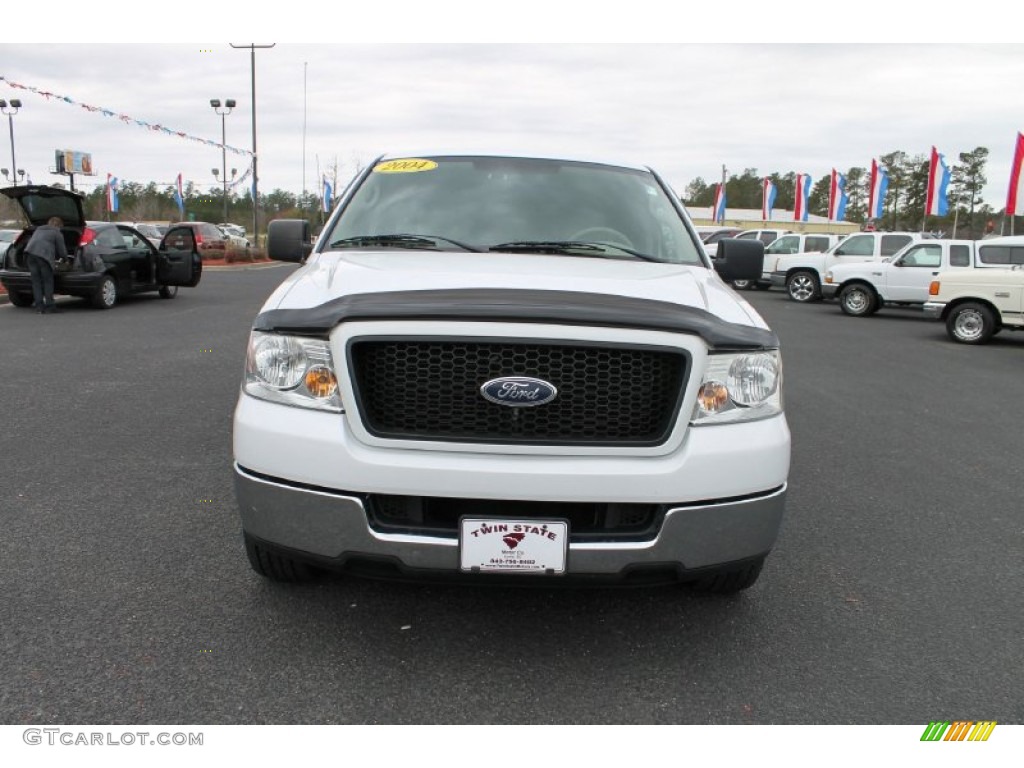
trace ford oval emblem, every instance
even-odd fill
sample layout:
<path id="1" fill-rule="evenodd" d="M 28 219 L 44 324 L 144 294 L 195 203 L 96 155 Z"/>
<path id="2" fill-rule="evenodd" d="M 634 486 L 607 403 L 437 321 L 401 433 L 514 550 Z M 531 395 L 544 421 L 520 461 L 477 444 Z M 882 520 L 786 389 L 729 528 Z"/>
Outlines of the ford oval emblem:
<path id="1" fill-rule="evenodd" d="M 558 393 L 557 388 L 548 382 L 539 379 L 528 377 L 501 377 L 489 381 L 482 385 L 480 389 L 481 395 L 490 402 L 511 407 L 527 407 L 543 405 L 554 400 Z"/>

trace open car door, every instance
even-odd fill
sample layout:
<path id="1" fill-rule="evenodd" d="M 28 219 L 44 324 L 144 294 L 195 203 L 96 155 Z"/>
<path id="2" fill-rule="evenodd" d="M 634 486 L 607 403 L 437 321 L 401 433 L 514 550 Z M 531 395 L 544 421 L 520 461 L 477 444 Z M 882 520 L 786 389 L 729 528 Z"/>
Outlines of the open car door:
<path id="1" fill-rule="evenodd" d="M 193 287 L 199 284 L 202 271 L 202 263 L 192 228 L 186 227 L 173 227 L 162 238 L 158 251 L 157 282 L 164 285 L 173 286 Z"/>

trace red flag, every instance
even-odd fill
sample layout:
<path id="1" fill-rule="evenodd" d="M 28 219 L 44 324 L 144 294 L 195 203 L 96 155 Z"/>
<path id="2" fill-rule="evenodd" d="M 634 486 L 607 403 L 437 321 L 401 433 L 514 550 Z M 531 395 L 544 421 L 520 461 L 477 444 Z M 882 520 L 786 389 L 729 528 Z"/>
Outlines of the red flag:
<path id="1" fill-rule="evenodd" d="M 1022 181 L 1024 181 L 1024 173 L 1021 172 L 1024 165 L 1024 134 L 1018 133 L 1012 166 L 1006 208 L 1007 215 L 1015 215 L 1020 211 L 1020 207 L 1024 202 L 1024 189 L 1022 189 Z"/>

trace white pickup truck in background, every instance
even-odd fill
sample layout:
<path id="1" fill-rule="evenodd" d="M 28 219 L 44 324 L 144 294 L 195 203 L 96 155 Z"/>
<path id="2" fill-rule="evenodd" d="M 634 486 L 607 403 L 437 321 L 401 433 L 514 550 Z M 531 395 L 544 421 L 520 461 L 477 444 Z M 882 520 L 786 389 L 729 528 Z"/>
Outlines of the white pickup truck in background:
<path id="1" fill-rule="evenodd" d="M 826 272 L 822 295 L 827 299 L 838 297 L 840 307 L 845 314 L 852 316 L 871 316 L 885 305 L 908 306 L 923 306 L 929 298 L 929 287 L 940 271 L 961 268 L 976 268 L 1007 266 L 1003 254 L 1006 239 L 1024 243 L 1024 238 L 996 238 L 982 241 L 962 240 L 932 240 L 911 244 L 889 259 L 836 266 Z"/>
<path id="2" fill-rule="evenodd" d="M 923 305 L 928 297 L 929 285 L 940 270 L 952 267 L 972 267 L 975 262 L 975 240 L 934 240 L 910 244 L 892 257 L 876 261 L 837 265 L 827 270 L 821 290 L 824 299 L 839 298 L 839 306 L 846 315 L 861 317 L 872 315 L 885 305 Z"/>
<path id="3" fill-rule="evenodd" d="M 771 277 L 781 257 L 805 253 L 823 253 L 834 247 L 842 239 L 841 235 L 821 233 L 788 233 L 773 242 L 765 248 L 762 276 L 755 287 L 762 289 L 770 288 L 772 284 Z"/>
<path id="4" fill-rule="evenodd" d="M 912 242 L 918 242 L 928 238 L 921 233 L 907 232 L 872 232 L 850 235 L 824 253 L 800 253 L 779 258 L 770 276 L 772 286 L 785 288 L 792 300 L 803 303 L 817 301 L 822 298 L 821 289 L 827 271 L 840 264 L 870 261 L 893 255 Z"/>
<path id="5" fill-rule="evenodd" d="M 988 239 L 977 244 L 977 266 L 998 267 L 994 269 L 953 269 L 940 272 L 930 284 L 929 297 L 923 308 L 926 315 L 944 321 L 948 335 L 952 340 L 967 344 L 985 344 L 1003 329 L 1024 330 L 1024 236 Z"/>

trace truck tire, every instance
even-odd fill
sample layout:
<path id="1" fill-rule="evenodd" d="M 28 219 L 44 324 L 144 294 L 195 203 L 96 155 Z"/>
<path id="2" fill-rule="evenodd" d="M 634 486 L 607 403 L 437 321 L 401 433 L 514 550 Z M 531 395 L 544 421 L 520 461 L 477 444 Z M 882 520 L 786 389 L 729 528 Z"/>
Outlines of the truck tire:
<path id="1" fill-rule="evenodd" d="M 990 308 L 984 304 L 973 302 L 968 302 L 956 306 L 950 312 L 946 320 L 946 326 L 947 332 L 951 339 L 958 342 L 968 344 L 983 344 L 988 342 L 997 331 L 997 325 L 994 314 Z"/>
<path id="2" fill-rule="evenodd" d="M 733 287 L 738 290 L 748 290 L 752 289 L 753 285 L 752 286 L 753 281 L 749 280 L 736 280 L 732 282 Z"/>
<path id="3" fill-rule="evenodd" d="M 863 283 L 854 283 L 843 288 L 839 295 L 839 302 L 842 312 L 850 316 L 863 317 L 874 314 L 879 308 L 880 302 L 877 294 L 871 286 Z"/>
<path id="4" fill-rule="evenodd" d="M 296 560 L 255 541 L 249 534 L 244 534 L 245 548 L 252 569 L 260 575 L 274 581 L 292 583 L 308 582 L 316 578 L 318 572 L 307 564 Z"/>
<path id="5" fill-rule="evenodd" d="M 762 570 L 764 563 L 764 557 L 739 568 L 718 571 L 699 578 L 691 584 L 692 588 L 698 591 L 715 594 L 732 594 L 747 589 L 756 582 Z"/>
<path id="6" fill-rule="evenodd" d="M 813 271 L 805 270 L 798 270 L 787 277 L 786 286 L 790 299 L 802 303 L 817 301 L 821 299 L 820 283 L 818 277 Z"/>

